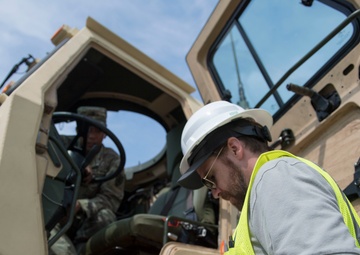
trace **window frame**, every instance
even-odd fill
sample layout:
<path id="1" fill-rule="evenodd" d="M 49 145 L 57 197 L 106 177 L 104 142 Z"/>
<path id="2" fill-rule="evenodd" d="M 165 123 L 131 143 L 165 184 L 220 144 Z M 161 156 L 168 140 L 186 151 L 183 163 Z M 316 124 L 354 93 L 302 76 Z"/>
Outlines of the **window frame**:
<path id="1" fill-rule="evenodd" d="M 274 85 L 271 81 L 268 74 L 262 65 L 261 60 L 252 50 L 253 47 L 250 41 L 243 37 L 242 29 L 241 25 L 238 21 L 244 11 L 252 0 L 244 0 L 239 5 L 232 15 L 211 47 L 207 55 L 206 59 L 210 74 L 215 84 L 219 94 L 222 100 L 230 101 L 230 94 L 229 92 L 222 82 L 216 69 L 213 62 L 215 54 L 221 44 L 227 36 L 229 31 L 235 26 L 239 29 L 240 36 L 243 38 L 263 76 L 269 88 L 269 90 L 258 102 L 253 108 L 258 108 L 272 95 L 276 95 L 276 91 L 283 83 L 287 78 L 320 49 L 344 27 L 349 24 L 352 23 L 354 31 L 347 43 L 346 43 L 321 67 L 302 85 L 305 87 L 312 88 L 320 79 L 358 44 L 360 39 L 357 35 L 359 33 L 360 23 L 360 15 L 354 15 L 355 7 L 349 3 L 337 0 L 317 0 L 345 14 L 348 17 L 341 23 L 327 36 L 284 73 L 278 81 Z M 291 106 L 299 100 L 301 96 L 295 94 L 280 106 L 279 104 L 279 109 L 273 114 L 274 122 L 275 122 L 290 109 Z"/>

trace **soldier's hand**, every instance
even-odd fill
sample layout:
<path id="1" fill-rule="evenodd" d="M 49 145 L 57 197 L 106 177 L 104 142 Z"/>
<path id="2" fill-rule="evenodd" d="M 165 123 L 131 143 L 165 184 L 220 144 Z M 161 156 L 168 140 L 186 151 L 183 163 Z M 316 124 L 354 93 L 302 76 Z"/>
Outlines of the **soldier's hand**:
<path id="1" fill-rule="evenodd" d="M 84 175 L 82 181 L 84 184 L 88 184 L 92 181 L 93 175 L 93 174 L 92 170 L 90 166 L 86 166 L 88 167 L 85 167 L 84 171 Z"/>
<path id="2" fill-rule="evenodd" d="M 76 214 L 80 211 L 82 210 L 81 206 L 79 202 L 80 201 L 76 201 L 75 214 Z"/>

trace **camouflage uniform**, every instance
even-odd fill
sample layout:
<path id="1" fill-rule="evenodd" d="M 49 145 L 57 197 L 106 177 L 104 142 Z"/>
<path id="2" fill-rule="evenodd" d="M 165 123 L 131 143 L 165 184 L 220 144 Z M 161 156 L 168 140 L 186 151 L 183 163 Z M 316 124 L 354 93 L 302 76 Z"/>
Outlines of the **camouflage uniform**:
<path id="1" fill-rule="evenodd" d="M 100 122 L 105 126 L 106 126 L 106 123 L 107 113 L 105 108 L 101 107 L 82 106 L 78 108 L 77 113 L 91 118 L 96 120 Z"/>
<path id="2" fill-rule="evenodd" d="M 82 216 L 86 216 L 75 236 L 75 242 L 81 242 L 86 240 L 99 230 L 115 220 L 116 219 L 115 212 L 119 207 L 124 195 L 124 189 L 125 175 L 123 171 L 120 175 L 115 178 L 101 184 L 95 183 L 91 183 L 87 185 L 82 185 L 79 192 L 79 201 L 83 214 Z M 102 177 L 111 172 L 114 172 L 117 168 L 119 164 L 119 156 L 110 148 L 102 147 L 100 151 L 93 160 L 90 165 L 94 176 L 98 177 Z"/>
<path id="3" fill-rule="evenodd" d="M 77 254 L 76 250 L 72 242 L 68 237 L 67 235 L 63 235 L 50 247 L 49 251 L 49 255 L 73 255 Z M 60 229 L 60 225 L 57 225 L 51 232 L 50 238 L 52 238 Z"/>
<path id="4" fill-rule="evenodd" d="M 79 192 L 78 201 L 80 204 L 81 210 L 75 217 L 73 226 L 68 233 L 75 245 L 83 243 L 99 230 L 116 220 L 115 212 L 119 207 L 124 195 L 125 177 L 124 170 L 117 177 L 103 183 L 98 183 L 82 184 Z M 98 177 L 102 177 L 116 170 L 120 162 L 120 157 L 115 151 L 102 145 L 100 152 L 96 155 L 90 164 L 93 176 Z M 97 120 L 106 125 L 106 109 L 97 107 L 80 107 L 78 110 L 79 113 Z M 55 250 L 62 251 L 69 251 L 68 245 L 65 245 L 66 242 L 61 242 L 59 241 L 53 245 Z"/>

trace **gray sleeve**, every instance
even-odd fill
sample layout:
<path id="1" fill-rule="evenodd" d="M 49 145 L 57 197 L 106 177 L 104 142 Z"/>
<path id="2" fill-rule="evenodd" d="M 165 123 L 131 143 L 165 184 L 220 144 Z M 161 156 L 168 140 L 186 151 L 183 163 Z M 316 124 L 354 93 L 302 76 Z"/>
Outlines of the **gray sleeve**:
<path id="1" fill-rule="evenodd" d="M 332 188 L 322 176 L 315 170 L 311 168 L 304 163 L 292 158 L 281 158 L 269 162 L 262 166 L 255 179 L 250 198 L 249 225 L 256 255 L 258 254 L 360 254 L 360 250 L 356 248 L 355 242 L 344 223 Z"/>

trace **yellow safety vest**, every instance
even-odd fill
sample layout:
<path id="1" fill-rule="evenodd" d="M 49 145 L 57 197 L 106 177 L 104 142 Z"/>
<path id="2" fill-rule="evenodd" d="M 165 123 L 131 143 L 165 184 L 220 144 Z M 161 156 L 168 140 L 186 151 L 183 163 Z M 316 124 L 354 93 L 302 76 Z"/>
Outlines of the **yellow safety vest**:
<path id="1" fill-rule="evenodd" d="M 234 243 L 234 247 L 229 249 L 224 255 L 244 254 L 247 255 L 255 254 L 251 242 L 248 221 L 248 216 L 250 192 L 256 175 L 261 166 L 267 162 L 282 157 L 290 157 L 298 159 L 316 170 L 324 177 L 334 190 L 339 207 L 345 223 L 354 239 L 357 247 L 360 247 L 359 242 L 356 236 L 355 223 L 353 218 L 360 227 L 360 219 L 356 211 L 344 195 L 336 183 L 328 173 L 312 162 L 302 158 L 295 156 L 288 152 L 280 150 L 274 150 L 261 154 L 256 163 L 252 173 L 239 221 L 233 236 Z"/>

